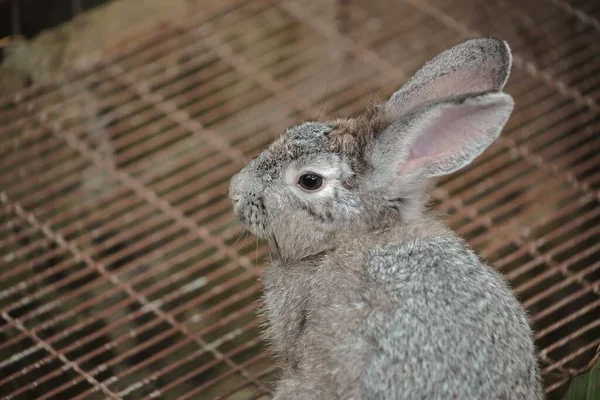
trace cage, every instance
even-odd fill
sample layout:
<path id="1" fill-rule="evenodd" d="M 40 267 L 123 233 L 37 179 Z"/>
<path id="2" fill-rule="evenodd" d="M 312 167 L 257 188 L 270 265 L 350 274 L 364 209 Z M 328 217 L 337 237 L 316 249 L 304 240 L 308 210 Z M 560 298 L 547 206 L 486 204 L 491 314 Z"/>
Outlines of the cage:
<path id="1" fill-rule="evenodd" d="M 489 1 L 457 0 L 296 1 L 292 0 L 231 0 L 207 3 L 195 14 L 182 7 L 176 21 L 124 42 L 112 50 L 47 79 L 34 74 L 23 86 L 0 99 L 0 310 L 0 394 L 4 399 L 191 398 L 268 399 L 278 373 L 262 340 L 259 316 L 261 284 L 268 249 L 254 239 L 240 240 L 227 198 L 228 179 L 288 126 L 302 120 L 359 114 L 372 96 L 390 96 L 425 60 L 467 37 L 495 35 L 508 40 L 514 52 L 514 68 L 506 90 L 515 97 L 516 108 L 500 139 L 469 168 L 439 181 L 433 193 L 434 207 L 447 215 L 447 222 L 487 261 L 504 274 L 531 315 L 547 398 L 560 399 L 571 377 L 586 369 L 600 344 L 600 117 L 600 3 L 592 0 Z"/>

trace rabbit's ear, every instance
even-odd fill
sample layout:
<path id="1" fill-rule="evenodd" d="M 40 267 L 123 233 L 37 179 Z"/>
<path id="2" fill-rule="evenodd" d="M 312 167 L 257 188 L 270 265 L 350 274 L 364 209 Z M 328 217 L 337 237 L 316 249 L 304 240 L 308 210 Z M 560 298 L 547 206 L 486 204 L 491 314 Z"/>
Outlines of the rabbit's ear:
<path id="1" fill-rule="evenodd" d="M 391 191 L 390 195 L 401 195 L 402 190 L 409 191 L 412 186 L 429 178 L 449 174 L 467 165 L 483 152 L 498 136 L 509 117 L 513 107 L 513 101 L 510 95 L 500 92 L 489 92 L 481 94 L 471 94 L 454 97 L 422 106 L 402 118 L 397 119 L 376 138 L 371 156 L 374 178 L 372 184 L 387 191 Z"/>
<path id="2" fill-rule="evenodd" d="M 504 86 L 509 76 L 512 59 L 510 49 L 507 43 L 499 39 L 493 38 L 478 38 L 466 41 L 443 52 L 428 62 L 400 89 L 394 94 L 386 104 L 386 111 L 398 116 L 430 101 L 440 100 L 444 98 L 458 96 L 469 93 L 478 93 L 492 91 L 500 91 Z"/>

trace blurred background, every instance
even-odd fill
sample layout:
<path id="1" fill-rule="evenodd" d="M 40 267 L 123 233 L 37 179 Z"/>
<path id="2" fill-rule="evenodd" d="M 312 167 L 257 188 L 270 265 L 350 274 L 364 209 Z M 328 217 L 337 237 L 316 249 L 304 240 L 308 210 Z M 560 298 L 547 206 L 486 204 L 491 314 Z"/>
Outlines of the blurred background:
<path id="1" fill-rule="evenodd" d="M 593 0 L 167 0 L 0 0 L 0 396 L 4 399 L 212 399 L 267 399 L 277 373 L 261 340 L 258 310 L 267 248 L 253 237 L 241 236 L 227 200 L 228 179 L 290 124 L 309 119 L 357 115 L 372 98 L 389 96 L 427 59 L 469 37 L 493 35 L 507 40 L 514 51 L 514 68 L 506 90 L 516 98 L 516 108 L 500 140 L 470 167 L 439 182 L 431 203 L 482 257 L 506 276 L 532 317 L 548 399 L 561 399 L 571 378 L 588 369 L 600 343 L 600 2 Z"/>

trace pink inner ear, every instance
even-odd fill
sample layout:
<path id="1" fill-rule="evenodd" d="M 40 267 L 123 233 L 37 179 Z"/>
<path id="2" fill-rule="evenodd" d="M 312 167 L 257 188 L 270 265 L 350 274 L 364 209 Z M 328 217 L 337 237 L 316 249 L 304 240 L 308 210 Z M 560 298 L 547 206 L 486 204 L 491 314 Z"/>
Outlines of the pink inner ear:
<path id="1" fill-rule="evenodd" d="M 403 174 L 409 174 L 416 170 L 428 165 L 444 163 L 450 161 L 461 153 L 461 149 L 477 141 L 480 133 L 480 121 L 476 120 L 476 107 L 459 106 L 445 108 L 439 115 L 427 119 L 422 123 L 413 127 L 416 131 L 416 140 L 413 142 L 408 160 L 400 166 L 398 173 Z"/>

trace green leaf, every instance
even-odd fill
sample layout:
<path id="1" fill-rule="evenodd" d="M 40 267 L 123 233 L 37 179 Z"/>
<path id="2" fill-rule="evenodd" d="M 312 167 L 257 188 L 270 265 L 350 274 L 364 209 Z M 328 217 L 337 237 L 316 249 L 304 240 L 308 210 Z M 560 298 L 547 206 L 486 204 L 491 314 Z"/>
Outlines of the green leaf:
<path id="1" fill-rule="evenodd" d="M 570 383 L 569 389 L 564 399 L 565 400 L 600 400 L 600 359 L 597 355 L 592 362 L 592 367 L 586 372 L 573 378 Z"/>

